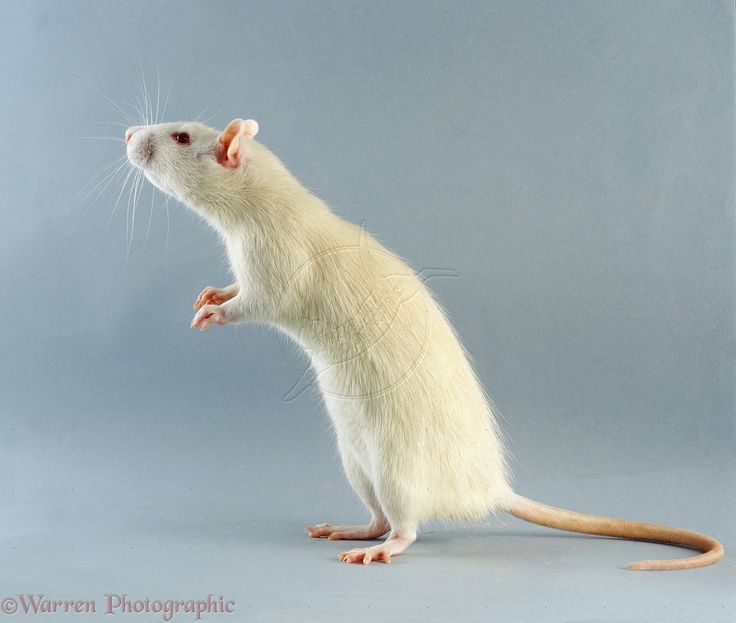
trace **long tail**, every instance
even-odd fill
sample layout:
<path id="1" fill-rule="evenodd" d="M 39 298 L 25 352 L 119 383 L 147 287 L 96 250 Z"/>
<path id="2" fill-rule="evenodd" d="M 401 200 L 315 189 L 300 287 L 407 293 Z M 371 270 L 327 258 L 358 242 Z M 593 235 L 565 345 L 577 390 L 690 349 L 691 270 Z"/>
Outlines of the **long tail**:
<path id="1" fill-rule="evenodd" d="M 628 564 L 628 570 L 663 570 L 686 569 L 708 566 L 717 563 L 723 556 L 723 546 L 716 540 L 706 535 L 685 529 L 579 513 L 547 505 L 524 497 L 514 493 L 511 501 L 506 511 L 519 518 L 532 523 L 562 530 L 627 539 L 664 543 L 701 551 L 701 554 L 681 559 L 641 561 Z"/>

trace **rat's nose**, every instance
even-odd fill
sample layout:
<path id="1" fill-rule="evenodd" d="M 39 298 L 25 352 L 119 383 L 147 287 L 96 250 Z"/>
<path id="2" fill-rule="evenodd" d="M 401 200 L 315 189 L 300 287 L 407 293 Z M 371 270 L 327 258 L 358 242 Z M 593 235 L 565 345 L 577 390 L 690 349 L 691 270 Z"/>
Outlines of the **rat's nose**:
<path id="1" fill-rule="evenodd" d="M 134 126 L 127 129 L 125 135 L 125 143 L 127 144 L 135 132 L 136 132 L 140 129 L 138 126 Z"/>

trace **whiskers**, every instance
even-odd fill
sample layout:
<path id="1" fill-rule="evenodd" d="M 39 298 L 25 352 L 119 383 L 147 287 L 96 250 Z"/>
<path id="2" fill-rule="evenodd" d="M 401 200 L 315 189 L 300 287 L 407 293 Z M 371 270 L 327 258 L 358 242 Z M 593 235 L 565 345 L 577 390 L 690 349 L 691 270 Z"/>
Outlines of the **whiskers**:
<path id="1" fill-rule="evenodd" d="M 150 193 L 150 200 L 143 201 L 149 208 L 143 248 L 146 247 L 150 233 L 154 210 L 166 205 L 166 241 L 165 252 L 168 253 L 169 226 L 169 215 L 168 198 L 157 206 L 157 201 L 162 195 L 153 185 L 145 183 L 143 171 L 131 164 L 124 152 L 102 166 L 93 173 L 90 179 L 80 190 L 78 194 L 85 205 L 85 212 L 103 197 L 112 196 L 114 199 L 105 230 L 109 228 L 120 206 L 125 205 L 126 218 L 125 263 L 131 255 L 136 231 L 137 214 L 144 193 Z M 147 81 L 140 59 L 138 65 L 138 84 L 139 92 L 132 102 L 117 102 L 93 85 L 83 80 L 88 87 L 106 101 L 115 112 L 119 120 L 96 122 L 90 125 L 108 126 L 120 128 L 120 135 L 116 136 L 108 134 L 70 137 L 76 140 L 90 140 L 104 143 L 115 142 L 122 146 L 126 143 L 122 134 L 129 126 L 155 125 L 162 122 L 166 113 L 171 87 L 167 91 L 165 97 L 162 97 L 160 71 L 157 66 L 155 86 Z"/>

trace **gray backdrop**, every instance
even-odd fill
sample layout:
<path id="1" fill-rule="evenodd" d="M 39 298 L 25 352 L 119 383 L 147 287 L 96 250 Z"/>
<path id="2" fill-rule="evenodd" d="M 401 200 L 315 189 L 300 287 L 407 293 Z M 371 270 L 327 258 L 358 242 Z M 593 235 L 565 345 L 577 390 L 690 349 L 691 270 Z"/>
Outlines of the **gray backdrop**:
<path id="1" fill-rule="evenodd" d="M 734 522 L 734 14 L 732 2 L 186 2 L 5 2 L 0 5 L 0 98 L 2 146 L 0 243 L 4 312 L 0 330 L 0 500 L 0 596 L 44 592 L 50 598 L 94 598 L 101 617 L 108 592 L 140 599 L 202 599 L 210 593 L 237 601 L 236 614 L 206 615 L 204 620 L 242 621 L 431 620 L 463 619 L 583 621 L 685 620 L 734 621 L 734 557 L 713 568 L 687 572 L 636 574 L 621 570 L 629 560 L 685 555 L 672 547 L 563 535 L 501 517 L 475 527 L 427 526 L 415 546 L 391 566 L 341 566 L 338 543 L 309 541 L 301 529 L 312 522 L 360 522 L 366 515 L 344 480 L 318 394 L 307 392 L 292 402 L 282 400 L 307 363 L 292 344 L 263 327 L 216 327 L 203 335 L 189 329 L 192 300 L 203 286 L 229 284 L 222 248 L 214 234 L 181 206 L 143 188 L 131 238 L 126 192 L 112 214 L 122 179 L 96 189 L 95 172 L 123 154 L 124 115 L 142 94 L 141 75 L 155 104 L 157 83 L 168 121 L 208 116 L 216 128 L 241 115 L 261 122 L 260 138 L 341 215 L 366 226 L 415 267 L 453 267 L 460 276 L 431 282 L 473 357 L 485 385 L 502 412 L 519 492 L 560 506 L 692 527 L 736 545 Z M 56 620 L 79 620 L 81 615 L 57 614 Z M 162 620 L 132 614 L 126 620 Z"/>

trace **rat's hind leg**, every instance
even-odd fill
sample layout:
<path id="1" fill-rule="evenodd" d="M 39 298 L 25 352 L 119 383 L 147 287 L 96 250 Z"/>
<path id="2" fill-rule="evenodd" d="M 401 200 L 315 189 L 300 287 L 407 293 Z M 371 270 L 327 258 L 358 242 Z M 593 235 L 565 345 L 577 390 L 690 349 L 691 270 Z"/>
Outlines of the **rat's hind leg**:
<path id="1" fill-rule="evenodd" d="M 369 564 L 373 561 L 379 561 L 390 564 L 392 556 L 401 554 L 416 540 L 418 523 L 417 518 L 417 510 L 420 506 L 416 497 L 416 490 L 397 480 L 392 470 L 384 470 L 385 477 L 379 477 L 374 486 L 377 498 L 391 528 L 389 535 L 383 543 L 369 547 L 353 549 L 339 553 L 339 559 L 344 562 Z"/>
<path id="2" fill-rule="evenodd" d="M 344 470 L 349 481 L 355 491 L 371 512 L 372 518 L 368 525 L 343 525 L 319 524 L 306 528 L 308 535 L 313 538 L 319 538 L 326 537 L 331 540 L 370 540 L 379 538 L 391 529 L 382 511 L 369 478 L 361 468 L 349 451 L 341 449 Z"/>

